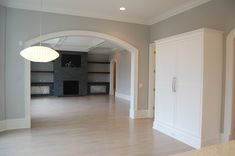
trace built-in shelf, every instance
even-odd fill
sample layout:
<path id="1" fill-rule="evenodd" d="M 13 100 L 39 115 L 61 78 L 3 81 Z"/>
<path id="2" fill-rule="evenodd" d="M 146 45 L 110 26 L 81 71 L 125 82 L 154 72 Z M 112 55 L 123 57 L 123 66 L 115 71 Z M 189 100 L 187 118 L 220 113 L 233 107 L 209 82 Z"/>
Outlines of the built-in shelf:
<path id="1" fill-rule="evenodd" d="M 54 71 L 31 71 L 31 73 L 54 73 Z"/>
<path id="2" fill-rule="evenodd" d="M 31 82 L 31 85 L 43 85 L 50 84 L 54 84 L 54 82 Z"/>
<path id="3" fill-rule="evenodd" d="M 87 72 L 90 74 L 110 74 L 110 72 Z"/>
<path id="4" fill-rule="evenodd" d="M 88 94 L 91 95 L 100 95 L 105 94 L 105 95 L 109 94 L 109 82 L 88 82 Z"/>
<path id="5" fill-rule="evenodd" d="M 88 63 L 93 64 L 110 64 L 110 62 L 102 62 L 92 61 L 88 61 Z"/>

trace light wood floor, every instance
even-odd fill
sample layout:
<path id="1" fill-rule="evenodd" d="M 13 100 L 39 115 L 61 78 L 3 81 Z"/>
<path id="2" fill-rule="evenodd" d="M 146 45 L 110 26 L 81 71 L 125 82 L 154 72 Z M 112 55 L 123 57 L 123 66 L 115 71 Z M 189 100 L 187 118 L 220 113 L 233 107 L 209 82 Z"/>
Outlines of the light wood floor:
<path id="1" fill-rule="evenodd" d="M 190 150 L 193 149 L 188 146 L 152 129 L 152 119 L 143 119 L 133 120 L 128 118 L 129 106 L 127 102 L 120 100 L 116 100 L 110 96 L 92 96 L 88 97 L 78 97 L 56 98 L 34 98 L 32 101 L 32 130 L 20 130 L 0 133 L 0 156 L 154 156 L 169 155 Z"/>

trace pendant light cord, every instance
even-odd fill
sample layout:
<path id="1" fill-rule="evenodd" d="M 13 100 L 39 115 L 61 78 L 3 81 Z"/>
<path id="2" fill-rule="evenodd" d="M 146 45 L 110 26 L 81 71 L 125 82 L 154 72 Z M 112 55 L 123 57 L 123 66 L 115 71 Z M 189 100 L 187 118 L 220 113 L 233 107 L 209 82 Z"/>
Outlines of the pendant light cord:
<path id="1" fill-rule="evenodd" d="M 42 18 L 43 4 L 43 0 L 41 0 L 40 9 L 40 25 L 39 23 L 40 27 L 40 47 L 42 44 Z"/>

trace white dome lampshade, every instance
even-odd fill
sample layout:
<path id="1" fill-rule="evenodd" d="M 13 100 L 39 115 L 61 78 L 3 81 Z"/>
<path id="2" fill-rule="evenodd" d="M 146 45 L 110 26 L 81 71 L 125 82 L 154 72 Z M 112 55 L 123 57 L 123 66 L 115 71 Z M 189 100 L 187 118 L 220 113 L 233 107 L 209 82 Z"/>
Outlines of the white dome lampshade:
<path id="1" fill-rule="evenodd" d="M 27 48 L 21 51 L 20 54 L 22 57 L 30 61 L 35 62 L 49 62 L 54 60 L 58 58 L 59 57 L 59 53 L 52 49 L 44 46 L 34 46 Z"/>

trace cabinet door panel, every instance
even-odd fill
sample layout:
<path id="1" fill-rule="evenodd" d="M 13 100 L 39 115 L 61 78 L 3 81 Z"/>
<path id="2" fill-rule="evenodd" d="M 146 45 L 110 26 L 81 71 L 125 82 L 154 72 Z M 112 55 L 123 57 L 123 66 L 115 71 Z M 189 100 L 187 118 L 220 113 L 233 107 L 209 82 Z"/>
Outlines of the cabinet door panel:
<path id="1" fill-rule="evenodd" d="M 175 127 L 180 130 L 195 136 L 199 136 L 200 134 L 199 129 L 200 131 L 201 101 L 201 97 L 202 75 L 202 41 L 200 35 L 195 35 L 183 40 L 178 42 L 177 67 L 177 95 L 175 115 L 176 115 L 175 122 Z"/>
<path id="2" fill-rule="evenodd" d="M 172 126 L 173 124 L 174 114 L 173 116 L 174 109 L 175 97 L 175 93 L 172 92 L 172 80 L 175 76 L 176 66 L 176 52 L 177 54 L 176 47 L 177 45 L 173 43 L 174 44 L 165 44 L 157 45 L 157 65 L 156 70 L 157 68 L 157 72 L 156 79 L 157 77 L 156 86 L 157 89 L 156 94 L 156 110 L 155 112 L 156 120 L 162 123 Z"/>

